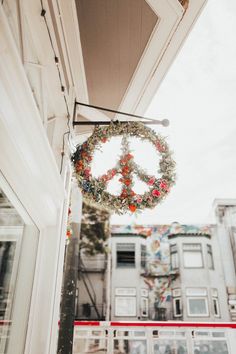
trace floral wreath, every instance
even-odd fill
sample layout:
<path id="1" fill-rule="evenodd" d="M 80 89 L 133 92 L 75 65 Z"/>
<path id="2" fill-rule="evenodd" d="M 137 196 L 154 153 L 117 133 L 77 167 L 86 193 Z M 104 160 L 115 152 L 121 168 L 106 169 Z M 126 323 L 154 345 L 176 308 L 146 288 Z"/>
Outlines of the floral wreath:
<path id="1" fill-rule="evenodd" d="M 164 138 L 151 129 L 139 122 L 111 122 L 108 127 L 102 127 L 96 126 L 92 135 L 81 145 L 77 146 L 77 150 L 72 156 L 72 161 L 74 165 L 76 178 L 84 196 L 88 201 L 97 203 L 119 214 L 122 214 L 128 211 L 134 212 L 148 208 L 154 208 L 157 204 L 161 202 L 175 182 L 175 163 L 171 156 L 172 155 Z M 91 162 L 93 158 L 94 151 L 101 148 L 102 144 L 110 140 L 111 137 L 122 136 L 122 153 L 115 167 L 109 170 L 103 175 L 95 179 L 91 173 Z M 160 178 L 148 174 L 135 163 L 134 157 L 131 153 L 129 146 L 128 137 L 137 137 L 141 139 L 150 142 L 161 156 L 160 162 L 156 171 L 161 174 Z M 113 179 L 115 175 L 121 175 L 119 180 L 122 184 L 120 195 L 116 196 L 106 191 L 109 180 Z M 137 175 L 139 179 L 148 185 L 151 189 L 143 194 L 136 194 L 133 188 L 134 184 L 132 176 L 133 172 Z"/>

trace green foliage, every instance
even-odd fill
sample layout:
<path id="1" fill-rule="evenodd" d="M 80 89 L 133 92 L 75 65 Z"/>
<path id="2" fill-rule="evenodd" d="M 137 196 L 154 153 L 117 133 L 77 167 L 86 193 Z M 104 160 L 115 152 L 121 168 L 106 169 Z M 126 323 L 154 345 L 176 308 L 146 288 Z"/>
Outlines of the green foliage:
<path id="1" fill-rule="evenodd" d="M 98 208 L 92 205 L 88 204 L 84 202 L 83 205 L 82 215 L 81 232 L 80 252 L 82 251 L 86 254 L 91 256 L 93 255 L 106 253 L 107 247 L 106 242 L 108 238 L 109 234 L 109 222 L 110 214 L 107 210 L 102 208 Z"/>

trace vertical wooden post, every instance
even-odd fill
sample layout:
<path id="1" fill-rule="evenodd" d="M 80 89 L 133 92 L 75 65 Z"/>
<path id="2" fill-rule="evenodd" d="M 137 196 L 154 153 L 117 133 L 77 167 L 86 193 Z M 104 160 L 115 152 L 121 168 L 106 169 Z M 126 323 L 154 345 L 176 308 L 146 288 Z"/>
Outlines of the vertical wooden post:
<path id="1" fill-rule="evenodd" d="M 58 354 L 72 354 L 73 348 L 74 321 L 75 317 L 76 289 L 77 285 L 78 271 L 79 243 L 80 237 L 80 229 L 82 213 L 82 197 L 78 187 L 74 185 L 72 186 L 71 203 L 71 223 L 72 235 L 71 235 L 67 246 L 65 260 L 63 285 L 60 316 L 59 334 L 58 345 Z"/>

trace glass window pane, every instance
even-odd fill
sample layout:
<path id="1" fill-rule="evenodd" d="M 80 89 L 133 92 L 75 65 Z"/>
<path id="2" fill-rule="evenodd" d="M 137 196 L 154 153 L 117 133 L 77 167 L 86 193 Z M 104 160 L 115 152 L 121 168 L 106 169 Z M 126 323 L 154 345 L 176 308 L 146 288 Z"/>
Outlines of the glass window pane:
<path id="1" fill-rule="evenodd" d="M 116 297 L 115 302 L 115 315 L 118 316 L 136 316 L 136 297 Z"/>
<path id="2" fill-rule="evenodd" d="M 193 268 L 198 268 L 203 267 L 203 264 L 202 253 L 197 251 L 184 251 L 183 256 L 184 254 L 184 267 Z"/>
<path id="3" fill-rule="evenodd" d="M 24 222 L 17 211 L 0 188 L 0 318 L 1 322 L 0 341 L 0 354 L 9 353 L 16 348 L 19 353 L 23 352 L 28 319 L 27 317 L 29 309 L 34 272 L 38 240 L 38 230 L 33 226 L 24 225 Z M 19 272 L 19 269 L 28 269 L 23 272 Z"/>
<path id="4" fill-rule="evenodd" d="M 171 268 L 173 269 L 177 269 L 179 267 L 178 262 L 178 253 L 176 252 L 172 253 L 171 252 L 170 258 L 171 256 Z"/>
<path id="5" fill-rule="evenodd" d="M 206 299 L 202 298 L 203 299 L 197 298 L 191 298 L 193 299 L 188 299 L 189 311 L 189 315 L 207 315 L 208 313 Z"/>
<path id="6" fill-rule="evenodd" d="M 213 354 L 211 353 L 220 354 L 229 354 L 229 353 L 226 340 L 219 341 L 201 340 L 195 340 L 194 343 L 194 354 Z"/>
<path id="7" fill-rule="evenodd" d="M 147 354 L 147 345 L 145 340 L 137 340 L 119 339 L 115 339 L 114 342 L 114 346 L 113 353 L 116 354 Z"/>
<path id="8" fill-rule="evenodd" d="M 186 341 L 182 340 L 154 340 L 154 345 L 153 350 L 154 348 L 154 354 L 170 354 L 174 353 L 179 354 L 187 354 L 187 345 Z"/>
<path id="9" fill-rule="evenodd" d="M 75 338 L 73 344 L 73 354 L 86 354 L 90 353 L 97 354 L 106 354 L 107 352 L 107 340 L 105 339 L 101 339 Z"/>

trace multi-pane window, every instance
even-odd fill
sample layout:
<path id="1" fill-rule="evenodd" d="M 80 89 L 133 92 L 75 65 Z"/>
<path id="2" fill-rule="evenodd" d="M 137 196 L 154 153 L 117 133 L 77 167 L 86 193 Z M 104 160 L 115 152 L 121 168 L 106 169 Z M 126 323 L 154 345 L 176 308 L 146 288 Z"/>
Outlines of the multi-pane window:
<path id="1" fill-rule="evenodd" d="M 171 268 L 172 270 L 177 269 L 179 268 L 178 255 L 177 249 L 177 245 L 176 244 L 172 244 L 171 246 L 170 244 L 170 256 Z"/>
<path id="2" fill-rule="evenodd" d="M 116 263 L 118 268 L 134 268 L 135 266 L 135 244 L 133 243 L 117 243 L 116 248 L 116 258 L 117 262 Z"/>
<path id="3" fill-rule="evenodd" d="M 188 316 L 191 317 L 205 317 L 209 316 L 208 304 L 207 297 L 207 290 L 204 288 L 190 288 L 186 289 L 187 304 L 187 308 Z"/>
<path id="4" fill-rule="evenodd" d="M 214 269 L 213 255 L 212 250 L 212 246 L 208 244 L 207 245 L 207 258 L 208 268 L 210 269 Z"/>
<path id="5" fill-rule="evenodd" d="M 184 243 L 183 246 L 183 251 L 184 267 L 187 268 L 202 268 L 203 266 L 202 246 L 201 244 L 197 243 Z"/>
<path id="6" fill-rule="evenodd" d="M 141 245 L 141 267 L 144 268 L 146 267 L 146 245 Z"/>
<path id="7" fill-rule="evenodd" d="M 116 288 L 115 293 L 116 294 L 115 299 L 115 316 L 129 317 L 136 316 L 136 289 L 134 288 Z"/>

